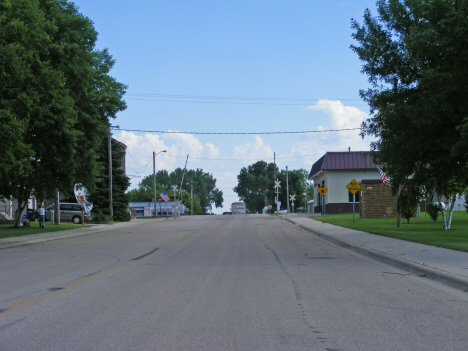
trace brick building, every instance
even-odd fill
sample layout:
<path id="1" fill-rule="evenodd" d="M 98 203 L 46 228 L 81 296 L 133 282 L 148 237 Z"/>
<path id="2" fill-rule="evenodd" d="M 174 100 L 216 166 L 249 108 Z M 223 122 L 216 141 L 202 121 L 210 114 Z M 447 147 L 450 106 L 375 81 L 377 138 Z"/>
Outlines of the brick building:
<path id="1" fill-rule="evenodd" d="M 395 218 L 397 214 L 396 211 L 397 204 L 396 197 L 392 195 L 391 189 L 379 179 L 380 180 L 362 180 L 360 194 L 361 192 L 359 210 L 360 218 Z"/>

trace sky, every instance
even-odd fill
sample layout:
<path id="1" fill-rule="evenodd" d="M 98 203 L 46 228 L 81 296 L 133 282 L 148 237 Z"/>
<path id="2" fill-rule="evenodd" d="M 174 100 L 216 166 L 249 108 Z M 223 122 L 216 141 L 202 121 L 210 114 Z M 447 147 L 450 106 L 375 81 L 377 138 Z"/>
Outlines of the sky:
<path id="1" fill-rule="evenodd" d="M 358 44 L 352 39 L 351 18 L 361 23 L 366 7 L 375 14 L 375 0 L 344 0 L 238 1 L 76 0 L 75 4 L 81 13 L 91 19 L 99 35 L 96 49 L 107 49 L 116 61 L 110 75 L 128 86 L 126 96 L 127 110 L 118 113 L 113 122 L 113 137 L 127 145 L 127 174 L 131 179 L 130 189 L 135 188 L 144 177 L 153 173 L 153 152 L 167 151 L 156 156 L 156 171 L 164 169 L 170 172 L 178 167 L 183 168 L 188 154 L 188 169 L 199 168 L 213 175 L 224 198 L 223 208 L 213 208 L 214 214 L 229 210 L 232 203 L 240 200 L 234 190 L 241 169 L 261 160 L 273 162 L 275 153 L 279 170 L 305 169 L 309 172 L 313 163 L 328 151 L 369 151 L 370 137 L 360 138 L 359 130 L 330 132 L 326 130 L 358 128 L 369 115 L 369 107 L 359 96 L 359 90 L 369 88 L 367 77 L 361 73 L 362 63 L 350 48 L 350 44 Z M 298 132 L 315 131 L 311 133 L 263 134 L 274 132 Z M 251 133 L 247 134 L 210 134 L 206 133 Z"/>

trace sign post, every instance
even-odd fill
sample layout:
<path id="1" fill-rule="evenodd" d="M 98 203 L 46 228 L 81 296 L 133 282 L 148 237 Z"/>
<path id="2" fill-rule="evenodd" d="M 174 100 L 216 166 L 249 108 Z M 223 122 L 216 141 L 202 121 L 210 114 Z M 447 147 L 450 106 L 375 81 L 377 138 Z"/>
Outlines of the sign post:
<path id="1" fill-rule="evenodd" d="M 294 213 L 294 203 L 296 195 L 290 195 L 289 198 L 290 196 L 290 200 L 292 203 L 292 213 Z"/>
<path id="2" fill-rule="evenodd" d="M 322 185 L 318 188 L 318 192 L 322 197 L 322 214 L 325 214 L 324 200 L 324 196 L 328 190 L 324 185 Z"/>
<path id="3" fill-rule="evenodd" d="M 346 187 L 353 195 L 353 225 L 355 222 L 355 195 L 361 188 L 361 187 L 357 182 L 357 181 L 353 179 Z"/>

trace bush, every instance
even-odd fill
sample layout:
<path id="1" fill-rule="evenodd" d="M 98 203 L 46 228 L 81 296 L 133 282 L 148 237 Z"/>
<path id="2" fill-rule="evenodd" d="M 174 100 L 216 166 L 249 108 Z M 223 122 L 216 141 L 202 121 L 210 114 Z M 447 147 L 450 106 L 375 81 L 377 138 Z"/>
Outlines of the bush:
<path id="1" fill-rule="evenodd" d="M 435 205 L 431 203 L 426 205 L 426 211 L 429 215 L 431 219 L 435 222 L 436 222 L 440 212 L 440 206 Z"/>
<path id="2" fill-rule="evenodd" d="M 116 221 L 122 221 L 122 222 L 126 221 L 130 221 L 131 218 L 129 213 L 126 208 L 121 207 L 114 210 L 113 220 Z"/>
<path id="3" fill-rule="evenodd" d="M 96 212 L 92 212 L 91 215 L 92 221 L 99 222 L 108 222 L 110 221 L 110 217 L 102 212 L 103 211 L 94 211 Z"/>
<path id="4" fill-rule="evenodd" d="M 398 197 L 397 210 L 402 217 L 406 219 L 408 224 L 411 217 L 414 217 L 416 214 L 417 208 L 419 205 L 418 197 L 406 189 L 401 191 L 400 195 Z"/>

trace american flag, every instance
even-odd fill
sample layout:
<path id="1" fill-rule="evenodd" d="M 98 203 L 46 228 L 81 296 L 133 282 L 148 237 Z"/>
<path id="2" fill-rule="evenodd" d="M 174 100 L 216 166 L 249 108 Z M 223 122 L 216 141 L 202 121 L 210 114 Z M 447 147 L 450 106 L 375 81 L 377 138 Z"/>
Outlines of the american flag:
<path id="1" fill-rule="evenodd" d="M 391 187 L 391 183 L 390 180 L 381 169 L 377 166 L 376 166 L 379 172 L 382 182 L 389 186 L 390 187 Z"/>
<path id="2" fill-rule="evenodd" d="M 168 196 L 165 192 L 164 190 L 160 195 L 160 196 L 162 199 L 163 200 L 166 202 L 170 201 L 169 200 L 169 197 Z"/>

